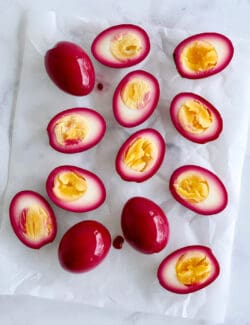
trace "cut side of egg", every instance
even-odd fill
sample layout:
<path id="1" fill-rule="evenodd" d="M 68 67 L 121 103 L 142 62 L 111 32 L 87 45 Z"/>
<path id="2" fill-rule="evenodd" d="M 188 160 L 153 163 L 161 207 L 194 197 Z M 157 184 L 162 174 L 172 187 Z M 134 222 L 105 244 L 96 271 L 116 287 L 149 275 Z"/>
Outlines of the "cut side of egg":
<path id="1" fill-rule="evenodd" d="M 165 141 L 161 135 L 157 130 L 148 128 L 136 132 L 129 137 L 121 147 L 117 154 L 116 161 L 116 169 L 118 173 L 124 180 L 129 181 L 142 182 L 151 177 L 157 172 L 161 165 L 163 161 L 165 155 L 166 147 Z"/>
<path id="2" fill-rule="evenodd" d="M 220 271 L 220 267 L 218 262 L 212 251 L 209 247 L 197 245 L 192 245 L 181 248 L 173 252 L 162 261 L 158 269 L 157 277 L 162 287 L 169 291 L 180 294 L 186 294 L 197 291 L 211 284 L 219 275 Z"/>
<path id="3" fill-rule="evenodd" d="M 218 73 L 227 67 L 231 60 L 234 52 L 234 48 L 230 39 L 223 35 L 218 33 L 202 33 L 200 34 L 194 35 L 182 41 L 175 49 L 173 54 L 176 66 L 177 69 L 181 76 L 186 78 L 195 79 L 204 78 Z"/>
<path id="4" fill-rule="evenodd" d="M 173 123 L 176 129 L 186 138 L 191 141 L 202 144 L 217 139 L 220 135 L 222 131 L 223 127 L 223 121 L 221 116 L 217 109 L 210 103 L 204 98 L 196 94 L 192 93 L 180 93 L 175 96 L 171 103 L 170 108 L 170 115 Z"/>
<path id="5" fill-rule="evenodd" d="M 52 209 L 46 200 L 38 193 L 33 191 L 26 190 L 17 193 L 12 199 L 10 205 L 9 209 L 10 221 L 13 229 L 16 235 L 22 243 L 29 247 L 34 249 L 38 249 L 54 240 L 57 232 L 57 226 L 56 219 L 54 213 Z"/>
<path id="6" fill-rule="evenodd" d="M 119 124 L 125 127 L 133 127 L 138 125 L 144 122 L 148 118 L 152 115 L 158 103 L 160 94 L 160 89 L 159 84 L 156 78 L 151 74 L 145 71 L 141 70 L 137 70 L 127 74 L 121 81 L 118 85 L 114 93 L 113 100 L 113 109 L 114 115 Z"/>
<path id="7" fill-rule="evenodd" d="M 175 170 L 170 179 L 169 187 L 171 192 L 173 196 L 176 200 L 187 208 L 197 213 L 204 215 L 209 215 L 216 214 L 222 211 L 226 208 L 228 201 L 228 196 L 227 191 L 224 185 L 221 181 L 215 174 L 208 170 L 202 167 L 194 165 L 185 165 Z"/>
<path id="8" fill-rule="evenodd" d="M 103 183 L 99 177 L 93 173 L 87 170 L 74 166 L 60 166 L 51 171 L 47 179 L 46 185 L 46 189 L 48 194 L 50 198 L 55 204 L 64 209 L 69 211 L 76 212 L 86 212 L 98 208 L 105 200 L 106 196 L 106 192 L 105 187 Z"/>
<path id="9" fill-rule="evenodd" d="M 93 56 L 101 63 L 107 66 L 114 68 L 123 68 L 132 66 L 144 60 L 149 53 L 150 49 L 150 41 L 148 36 L 144 29 L 136 25 L 128 24 L 123 24 L 119 25 L 113 26 L 101 32 L 94 40 L 92 44 L 91 49 Z"/>
<path id="10" fill-rule="evenodd" d="M 63 153 L 75 153 L 84 151 L 91 148 L 97 144 L 101 141 L 105 133 L 106 129 L 106 123 L 102 115 L 97 112 L 87 108 L 72 108 L 63 111 L 58 114 L 52 118 L 48 125 L 47 130 L 49 138 L 49 142 L 52 147 L 56 150 Z"/>

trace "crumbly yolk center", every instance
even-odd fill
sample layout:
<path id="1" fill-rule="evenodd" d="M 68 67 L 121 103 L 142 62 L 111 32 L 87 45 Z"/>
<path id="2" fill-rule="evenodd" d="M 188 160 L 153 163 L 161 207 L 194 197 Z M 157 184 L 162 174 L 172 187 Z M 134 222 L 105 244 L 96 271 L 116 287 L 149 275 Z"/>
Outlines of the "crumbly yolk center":
<path id="1" fill-rule="evenodd" d="M 63 172 L 56 176 L 53 190 L 56 196 L 61 199 L 68 201 L 72 201 L 76 200 L 80 198 L 86 193 L 87 189 L 87 183 L 85 178 L 76 174 L 76 173 L 71 171 L 69 172 Z"/>
<path id="2" fill-rule="evenodd" d="M 207 280 L 212 270 L 212 266 L 211 263 L 205 254 L 197 254 L 191 255 L 187 253 L 181 256 L 178 260 L 175 267 L 177 279 L 183 284 L 187 286 L 200 284 L 201 283 Z"/>
<path id="3" fill-rule="evenodd" d="M 110 50 L 113 56 L 118 60 L 131 59 L 135 58 L 141 52 L 142 48 L 141 40 L 140 39 L 136 34 L 130 33 L 118 33 L 112 40 L 110 46 Z"/>
<path id="4" fill-rule="evenodd" d="M 88 132 L 88 126 L 85 119 L 79 114 L 76 114 L 72 115 L 66 116 L 60 119 L 59 120 L 56 124 L 54 131 L 56 138 L 57 142 L 62 145 L 72 144 L 76 144 L 83 141 L 86 136 Z"/>
<path id="5" fill-rule="evenodd" d="M 134 78 L 134 79 L 127 83 L 121 92 L 121 97 L 124 104 L 128 107 L 132 109 L 138 109 L 142 108 L 146 106 L 150 99 L 151 88 L 148 82 L 145 81 L 139 78 Z"/>
<path id="6" fill-rule="evenodd" d="M 38 205 L 33 205 L 23 210 L 22 215 L 22 226 L 24 234 L 30 239 L 35 240 L 33 241 L 38 241 L 45 237 L 47 237 L 50 233 L 52 229 L 52 227 L 49 216 L 45 210 L 41 207 Z"/>
<path id="7" fill-rule="evenodd" d="M 139 172 L 144 172 L 148 167 L 152 161 L 154 157 L 155 145 L 154 143 L 145 138 L 138 138 L 131 144 L 125 154 L 124 159 L 125 164 L 132 169 Z"/>
<path id="8" fill-rule="evenodd" d="M 179 121 L 185 130 L 186 130 L 193 133 L 202 133 L 206 131 L 212 124 L 213 122 L 213 118 L 210 111 L 203 105 L 198 101 L 196 100 L 187 100 L 181 107 L 178 113 L 178 117 Z"/>
<path id="9" fill-rule="evenodd" d="M 206 41 L 195 41 L 188 45 L 184 48 L 182 53 L 181 56 L 181 60 L 184 64 L 185 66 L 191 70 L 196 72 L 201 71 L 206 71 L 213 68 L 217 65 L 218 59 L 218 55 L 216 50 L 214 46 L 210 43 Z"/>
<path id="10" fill-rule="evenodd" d="M 195 174 L 190 174 L 178 180 L 174 186 L 177 192 L 180 196 L 186 200 L 191 203 L 199 203 L 203 201 L 208 197 L 209 193 L 209 185 L 206 179 L 203 177 L 199 175 Z"/>

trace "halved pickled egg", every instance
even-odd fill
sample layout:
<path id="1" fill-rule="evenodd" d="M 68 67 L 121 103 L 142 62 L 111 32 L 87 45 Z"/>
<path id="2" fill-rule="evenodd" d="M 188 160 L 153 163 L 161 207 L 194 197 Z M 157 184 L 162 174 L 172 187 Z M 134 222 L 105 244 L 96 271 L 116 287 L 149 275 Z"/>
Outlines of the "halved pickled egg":
<path id="1" fill-rule="evenodd" d="M 137 70 L 127 74 L 121 81 L 117 87 L 114 94 L 113 99 L 113 107 L 114 115 L 116 119 L 122 126 L 127 127 L 133 127 L 138 125 L 144 122 L 154 111 L 158 103 L 160 94 L 160 89 L 159 84 L 157 80 L 154 76 L 147 72 L 142 70 Z"/>
<path id="2" fill-rule="evenodd" d="M 38 249 L 54 240 L 57 232 L 57 226 L 56 219 L 54 213 L 52 209 L 46 200 L 38 193 L 33 191 L 26 190 L 19 192 L 12 198 L 9 209 L 10 221 L 13 229 L 16 235 L 22 243 L 31 248 Z"/>
<path id="3" fill-rule="evenodd" d="M 223 70 L 230 62 L 233 56 L 234 50 L 231 40 L 225 36 L 221 34 L 217 33 L 203 33 L 194 35 L 184 40 L 175 48 L 174 53 L 174 58 L 177 69 L 181 76 L 186 78 L 195 79 L 207 77 L 215 74 Z"/>
<path id="4" fill-rule="evenodd" d="M 170 179 L 169 187 L 172 194 L 177 201 L 189 209 L 197 213 L 204 215 L 210 215 L 218 213 L 225 209 L 227 205 L 228 199 L 228 195 L 226 189 L 224 185 L 221 181 L 215 174 L 208 170 L 199 166 L 193 165 L 185 165 L 175 170 Z"/>
<path id="5" fill-rule="evenodd" d="M 150 41 L 148 36 L 144 29 L 136 25 L 128 24 L 123 24 L 119 25 L 113 26 L 101 32 L 94 40 L 92 44 L 91 49 L 93 56 L 101 63 L 110 67 L 115 68 L 123 68 L 135 65 L 145 59 L 148 54 L 150 50 Z"/>
<path id="6" fill-rule="evenodd" d="M 161 135 L 157 130 L 148 128 L 136 132 L 129 137 L 121 147 L 117 155 L 116 160 L 116 169 L 119 175 L 125 180 L 129 181 L 142 182 L 151 177 L 156 173 L 160 166 L 164 158 L 166 147 L 165 141 Z"/>
<path id="7" fill-rule="evenodd" d="M 78 212 L 84 212 L 92 210 L 97 208 L 105 201 L 106 195 L 106 191 L 103 183 L 99 177 L 93 173 L 87 170 L 74 166 L 60 166 L 51 171 L 47 179 L 46 185 L 46 189 L 48 194 L 50 198 L 55 204 L 64 209 L 69 211 Z"/>
<path id="8" fill-rule="evenodd" d="M 175 96 L 171 103 L 170 108 L 170 113 L 172 121 L 176 129 L 186 138 L 191 141 L 198 143 L 205 143 L 217 139 L 222 131 L 223 127 L 223 121 L 220 114 L 216 108 L 204 98 L 200 96 L 193 93 L 180 93 Z"/>
<path id="9" fill-rule="evenodd" d="M 104 118 L 98 113 L 90 109 L 86 108 L 73 108 L 61 112 L 52 118 L 52 119 L 49 123 L 47 128 L 50 144 L 54 149 L 60 152 L 67 153 L 74 153 L 83 151 L 88 149 L 94 146 L 101 141 L 105 133 L 106 129 L 106 124 Z"/>
<path id="10" fill-rule="evenodd" d="M 211 249 L 205 246 L 194 245 L 192 246 L 187 246 L 179 249 L 173 252 L 162 261 L 158 269 L 157 277 L 162 287 L 172 292 L 180 294 L 185 294 L 197 291 L 209 285 L 219 276 L 220 270 L 219 264 Z"/>

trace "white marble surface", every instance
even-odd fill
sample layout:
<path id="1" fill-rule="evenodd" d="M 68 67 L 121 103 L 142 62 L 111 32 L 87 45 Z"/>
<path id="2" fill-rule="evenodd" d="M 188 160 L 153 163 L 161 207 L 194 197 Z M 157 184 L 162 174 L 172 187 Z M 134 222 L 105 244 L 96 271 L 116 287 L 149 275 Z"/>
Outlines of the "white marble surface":
<path id="1" fill-rule="evenodd" d="M 1 114 L 0 125 L 1 132 L 0 147 L 0 158 L 4 163 L 4 168 L 0 176 L 0 192 L 4 189 L 8 160 L 8 151 L 9 133 L 11 129 L 9 122 L 15 106 L 15 96 L 18 85 L 22 55 L 23 18 L 26 11 L 31 9 L 40 10 L 55 10 L 59 13 L 71 13 L 89 17 L 112 18 L 117 10 L 123 15 L 142 20 L 145 18 L 153 23 L 163 24 L 167 27 L 181 28 L 195 32 L 217 30 L 239 38 L 246 38 L 250 40 L 249 18 L 250 14 L 250 1 L 244 1 L 169 1 L 165 0 L 164 8 L 161 1 L 152 1 L 148 0 L 140 1 L 95 1 L 73 0 L 69 1 L 49 0 L 40 1 L 24 0 L 0 0 L 0 57 L 1 61 L 0 86 L 0 110 Z M 31 319 L 34 324 L 70 324 L 73 320 L 75 324 L 163 324 L 197 324 L 191 321 L 176 319 L 170 319 L 163 316 L 136 313 L 130 314 L 123 312 L 114 312 L 81 305 L 50 301 L 29 297 L 12 297 L 0 296 L 0 324 L 29 324 Z M 250 324 L 250 316 L 248 310 L 250 306 L 250 284 L 248 280 L 250 269 L 250 254 L 249 250 L 250 244 L 250 220 L 248 214 L 250 203 L 248 197 L 248 183 L 250 179 L 250 144 L 249 142 L 245 165 L 241 196 L 241 208 L 236 228 L 234 253 L 233 255 L 231 285 L 227 315 L 225 324 Z M 151 17 L 144 17 L 145 8 L 150 9 Z M 184 26 L 182 18 L 184 14 L 186 18 Z M 168 10 L 165 9 L 168 2 Z M 240 106 L 236 108 L 240 112 Z"/>

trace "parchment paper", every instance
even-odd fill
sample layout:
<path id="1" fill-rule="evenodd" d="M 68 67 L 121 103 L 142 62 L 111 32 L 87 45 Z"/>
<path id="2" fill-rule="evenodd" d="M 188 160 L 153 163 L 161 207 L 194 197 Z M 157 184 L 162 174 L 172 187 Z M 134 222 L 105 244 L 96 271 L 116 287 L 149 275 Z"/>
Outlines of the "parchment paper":
<path id="1" fill-rule="evenodd" d="M 150 35 L 152 48 L 149 57 L 142 63 L 134 67 L 116 70 L 105 67 L 94 60 L 90 52 L 90 45 L 95 36 L 106 27 L 127 21 L 89 21 L 83 18 L 71 17 L 58 17 L 52 12 L 44 14 L 29 16 L 21 79 L 18 95 L 12 139 L 10 170 L 5 202 L 1 212 L 3 216 L 0 234 L 0 294 L 27 294 L 54 299 L 69 300 L 107 308 L 159 313 L 168 315 L 222 322 L 224 318 L 230 278 L 230 264 L 235 222 L 237 217 L 241 176 L 247 136 L 249 101 L 248 91 L 250 46 L 247 41 L 232 39 L 235 47 L 235 55 L 229 67 L 218 75 L 202 80 L 192 80 L 182 79 L 176 71 L 172 56 L 173 50 L 179 41 L 190 35 L 187 31 L 169 29 L 140 23 Z M 135 251 L 126 243 L 121 251 L 112 249 L 106 259 L 99 267 L 88 273 L 77 275 L 68 273 L 61 268 L 57 259 L 57 248 L 61 237 L 68 228 L 81 220 L 90 219 L 99 220 L 108 227 L 113 237 L 121 233 L 120 218 L 122 208 L 127 199 L 136 195 L 144 196 L 150 198 L 160 205 L 167 214 L 170 224 L 170 242 L 161 253 L 148 256 Z M 64 211 L 50 202 L 56 214 L 59 228 L 56 240 L 51 244 L 37 251 L 27 248 L 18 241 L 9 225 L 8 206 L 13 195 L 18 191 L 25 189 L 37 190 L 48 199 L 45 190 L 45 182 L 48 174 L 55 167 L 64 164 L 72 164 L 93 171 L 103 179 L 107 190 L 107 201 L 97 210 L 83 214 L 75 214 Z M 158 265 L 165 256 L 177 248 L 193 244 L 209 245 L 217 257 L 221 267 L 221 275 L 212 285 L 196 293 L 185 295 L 178 295 L 165 291 L 158 283 L 156 276 Z M 225 211 L 217 215 L 207 217 L 195 214 L 178 204 L 171 196 L 168 189 L 169 178 L 174 169 L 185 164 L 197 164 L 209 169 L 217 174 L 226 185 L 229 195 L 229 204 Z M 61 40 L 68 40 L 78 43 L 89 53 L 95 65 L 97 80 L 105 86 L 101 92 L 96 88 L 89 96 L 78 98 L 64 93 L 55 87 L 46 75 L 43 63 L 44 52 Z M 57 113 L 65 109 L 78 106 L 89 107 L 99 112 L 105 117 L 107 124 L 107 132 L 103 141 L 97 146 L 86 152 L 72 155 L 61 154 L 49 147 L 46 129 L 49 120 Z M 113 116 L 112 109 L 112 95 L 120 79 L 131 70 L 143 68 L 152 73 L 158 78 L 161 88 L 161 96 L 159 104 L 153 116 L 142 125 L 132 129 L 125 129 L 118 125 Z M 117 151 L 126 138 L 132 133 L 145 127 L 153 127 L 160 131 L 167 143 L 167 152 L 162 166 L 157 174 L 149 180 L 141 184 L 125 182 L 115 173 L 114 162 Z M 192 91 L 206 98 L 218 108 L 224 119 L 224 132 L 216 142 L 200 145 L 190 142 L 177 133 L 171 123 L 169 115 L 169 104 L 174 95 L 182 91 Z"/>

